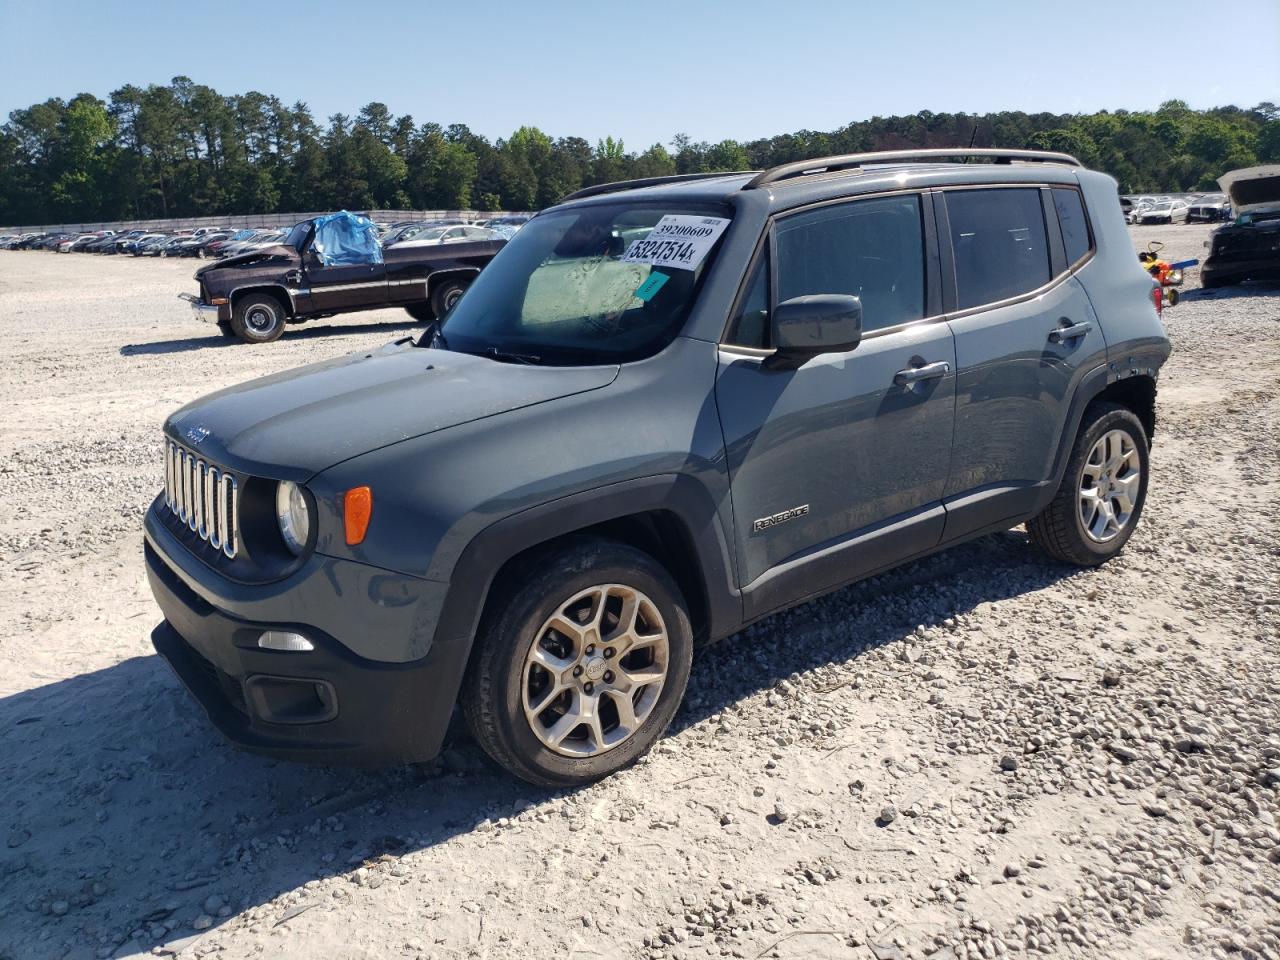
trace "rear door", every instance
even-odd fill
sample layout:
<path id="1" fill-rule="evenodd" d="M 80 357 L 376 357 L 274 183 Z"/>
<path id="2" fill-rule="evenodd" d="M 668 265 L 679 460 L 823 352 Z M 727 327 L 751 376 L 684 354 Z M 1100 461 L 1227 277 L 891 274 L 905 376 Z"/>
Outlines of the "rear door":
<path id="1" fill-rule="evenodd" d="M 942 318 L 929 198 L 915 192 L 833 203 L 781 217 L 757 265 L 720 352 L 716 397 L 728 455 L 735 529 L 748 617 L 934 546 L 943 532 L 941 499 L 951 454 L 956 360 L 951 332 Z M 771 370 L 762 364 L 769 352 L 769 315 L 776 302 L 821 292 L 859 295 L 864 311 L 864 338 L 853 351 L 819 356 L 795 370 Z"/>
<path id="2" fill-rule="evenodd" d="M 1049 480 L 1074 385 L 1084 372 L 1105 361 L 1106 342 L 1086 292 L 1074 274 L 1092 259 L 1094 247 L 1079 190 L 1063 187 L 1002 187 L 949 189 L 940 193 L 939 218 L 950 326 L 955 338 L 957 369 L 954 455 L 944 494 L 950 499 L 980 492 L 1023 489 L 1034 500 L 1034 486 Z M 949 525 L 947 538 L 967 532 Z M 959 515 L 952 523 L 966 523 Z"/>

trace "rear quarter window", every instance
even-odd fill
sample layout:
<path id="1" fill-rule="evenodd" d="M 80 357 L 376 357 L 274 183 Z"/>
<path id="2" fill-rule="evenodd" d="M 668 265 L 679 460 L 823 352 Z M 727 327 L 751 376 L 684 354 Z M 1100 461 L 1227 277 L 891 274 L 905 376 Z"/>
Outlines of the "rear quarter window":
<path id="1" fill-rule="evenodd" d="M 1080 194 L 1075 189 L 1053 188 L 1052 194 L 1064 245 L 1067 263 L 1072 266 L 1083 259 L 1091 250 L 1091 242 L 1088 224 Z"/>

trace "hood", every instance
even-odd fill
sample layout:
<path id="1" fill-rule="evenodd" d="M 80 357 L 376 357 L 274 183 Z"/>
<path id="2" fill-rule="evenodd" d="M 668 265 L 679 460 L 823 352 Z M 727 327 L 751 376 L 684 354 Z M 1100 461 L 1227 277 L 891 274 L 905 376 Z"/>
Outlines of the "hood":
<path id="1" fill-rule="evenodd" d="M 1280 165 L 1273 164 L 1231 171 L 1218 180 L 1219 186 L 1230 199 L 1234 214 L 1280 210 Z"/>
<path id="2" fill-rule="evenodd" d="M 213 270 L 246 265 L 262 260 L 278 257 L 293 260 L 299 260 L 297 252 L 291 247 L 280 244 L 256 249 L 247 252 L 227 257 L 199 269 L 194 276 L 198 278 L 206 272 Z"/>
<path id="3" fill-rule="evenodd" d="M 617 365 L 577 368 L 521 366 L 453 352 L 416 347 L 404 340 L 366 354 L 357 354 L 303 367 L 224 389 L 180 408 L 166 423 L 166 430 L 175 440 L 232 469 L 300 481 L 347 459 L 393 443 L 555 399 L 607 386 L 617 375 Z"/>

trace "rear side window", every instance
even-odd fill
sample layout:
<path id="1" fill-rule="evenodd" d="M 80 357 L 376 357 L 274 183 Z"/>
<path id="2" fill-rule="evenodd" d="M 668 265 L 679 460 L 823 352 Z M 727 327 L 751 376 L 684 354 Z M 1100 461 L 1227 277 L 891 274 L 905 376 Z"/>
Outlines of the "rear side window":
<path id="1" fill-rule="evenodd" d="M 924 245 L 920 196 L 909 195 L 860 200 L 828 206 L 785 218 L 776 226 L 778 302 L 800 296 L 819 294 L 849 294 L 861 298 L 865 332 L 923 318 L 925 309 Z"/>
<path id="2" fill-rule="evenodd" d="M 1091 247 L 1088 224 L 1079 192 L 1073 189 L 1053 188 L 1052 193 L 1064 244 L 1067 264 L 1073 265 L 1080 261 L 1089 251 Z"/>
<path id="3" fill-rule="evenodd" d="M 958 308 L 966 309 L 1011 298 L 1032 291 L 1048 282 L 1051 274 L 1047 237 L 1039 189 L 999 188 L 946 192 L 946 202 L 955 262 Z"/>

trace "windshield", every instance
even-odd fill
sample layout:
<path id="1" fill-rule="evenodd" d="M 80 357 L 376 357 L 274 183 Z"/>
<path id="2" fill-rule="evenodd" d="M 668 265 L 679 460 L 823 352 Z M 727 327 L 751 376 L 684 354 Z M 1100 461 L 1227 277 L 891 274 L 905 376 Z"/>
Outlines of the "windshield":
<path id="1" fill-rule="evenodd" d="M 295 225 L 291 230 L 283 243 L 301 252 L 304 243 L 311 229 L 312 221 L 304 221 Z"/>
<path id="2" fill-rule="evenodd" d="M 702 208 L 613 203 L 547 213 L 530 220 L 484 270 L 445 320 L 434 346 L 516 362 L 571 365 L 623 362 L 655 354 L 678 333 L 692 304 L 699 281 L 713 259 L 718 240 L 729 222 L 728 211 L 720 207 Z"/>
<path id="3" fill-rule="evenodd" d="M 1153 210 L 1158 211 L 1168 210 L 1172 208 L 1172 203 L 1165 202 L 1156 204 L 1152 208 Z"/>

